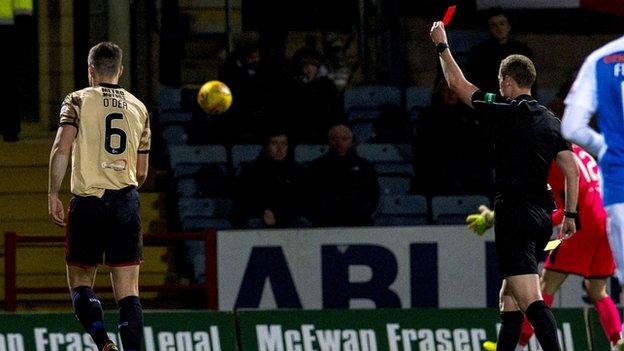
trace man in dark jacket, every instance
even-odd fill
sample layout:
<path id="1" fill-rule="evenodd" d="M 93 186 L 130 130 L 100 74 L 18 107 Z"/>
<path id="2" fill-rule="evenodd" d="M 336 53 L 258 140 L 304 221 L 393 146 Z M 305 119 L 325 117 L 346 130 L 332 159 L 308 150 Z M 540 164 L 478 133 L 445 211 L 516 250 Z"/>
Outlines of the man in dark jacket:
<path id="1" fill-rule="evenodd" d="M 353 147 L 353 136 L 351 130 L 345 125 L 337 125 L 329 130 L 329 151 L 311 164 L 312 197 L 312 208 L 317 226 L 359 226 L 372 224 L 372 217 L 377 207 L 379 200 L 379 187 L 376 174 L 371 164 L 366 160 L 358 156 Z"/>
<path id="2" fill-rule="evenodd" d="M 237 209 L 237 214 L 242 225 L 251 228 L 278 227 L 295 227 L 310 226 L 309 221 L 303 217 L 303 174 L 302 167 L 289 156 L 289 146 L 287 134 L 275 132 L 268 137 L 261 154 L 252 162 L 243 165 L 239 175 L 239 192 L 235 205 Z"/>
<path id="3" fill-rule="evenodd" d="M 523 55 L 531 59 L 534 58 L 533 52 L 529 46 L 518 40 L 514 39 L 510 36 L 512 28 L 508 18 L 501 8 L 495 8 L 490 11 L 488 19 L 488 30 L 490 34 L 490 38 L 476 46 L 470 52 L 467 70 L 467 77 L 471 80 L 484 91 L 498 91 L 498 68 L 501 61 L 510 55 L 515 54 Z"/>

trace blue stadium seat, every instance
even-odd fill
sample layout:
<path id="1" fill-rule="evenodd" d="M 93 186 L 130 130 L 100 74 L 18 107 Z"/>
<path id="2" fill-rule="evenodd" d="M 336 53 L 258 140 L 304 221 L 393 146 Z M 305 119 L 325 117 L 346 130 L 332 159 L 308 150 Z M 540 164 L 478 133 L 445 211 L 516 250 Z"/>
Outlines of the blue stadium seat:
<path id="1" fill-rule="evenodd" d="M 380 117 L 384 111 L 381 109 L 371 108 L 367 107 L 365 108 L 353 108 L 347 111 L 347 119 L 351 124 L 359 122 L 370 122 Z"/>
<path id="2" fill-rule="evenodd" d="M 262 150 L 262 145 L 234 145 L 231 150 L 233 167 L 235 170 L 238 169 L 241 164 L 252 161 L 257 158 Z"/>
<path id="3" fill-rule="evenodd" d="M 490 202 L 487 196 L 474 195 L 472 196 L 434 196 L 432 199 L 432 211 L 433 221 L 439 224 L 465 224 L 465 219 L 467 215 L 478 212 L 479 205 L 484 204 L 490 207 Z"/>
<path id="4" fill-rule="evenodd" d="M 222 218 L 227 218 L 231 213 L 233 203 L 231 199 L 225 198 L 210 198 L 206 199 L 190 198 L 180 198 L 178 204 L 179 215 L 181 219 L 197 217 Z"/>
<path id="5" fill-rule="evenodd" d="M 428 211 L 427 200 L 424 196 L 416 195 L 381 195 L 378 211 L 375 216 L 375 225 L 380 226 L 424 225 L 428 223 Z"/>
<path id="6" fill-rule="evenodd" d="M 309 163 L 326 153 L 328 149 L 328 145 L 314 144 L 300 144 L 295 147 L 294 153 L 295 161 L 304 164 Z"/>
<path id="7" fill-rule="evenodd" d="M 353 133 L 355 142 L 358 143 L 365 143 L 371 139 L 376 136 L 375 128 L 373 123 L 369 121 L 358 121 L 351 123 L 351 129 Z"/>
<path id="8" fill-rule="evenodd" d="M 412 86 L 406 90 L 406 111 L 411 114 L 414 108 L 419 108 L 421 109 L 431 104 L 431 90 L 427 88 L 415 86 Z"/>
<path id="9" fill-rule="evenodd" d="M 179 197 L 183 198 L 187 198 L 198 197 L 202 196 L 199 186 L 194 178 L 180 178 L 175 181 L 176 191 Z"/>
<path id="10" fill-rule="evenodd" d="M 345 93 L 344 102 L 344 108 L 346 112 L 352 109 L 377 109 L 389 106 L 400 107 L 401 101 L 401 92 L 399 88 L 390 86 L 376 85 L 371 85 L 367 86 L 360 86 L 348 88 Z"/>
<path id="11" fill-rule="evenodd" d="M 231 229 L 232 227 L 231 223 L 227 219 L 221 218 L 197 217 L 187 217 L 181 221 L 183 231 L 189 231 L 209 229 L 215 229 L 220 230 Z"/>
<path id="12" fill-rule="evenodd" d="M 164 86 L 159 86 L 157 93 L 157 107 L 160 112 L 165 111 L 176 111 L 181 109 L 181 88 L 176 88 Z"/>
<path id="13" fill-rule="evenodd" d="M 403 176 L 379 176 L 378 179 L 380 190 L 380 195 L 403 194 L 407 194 L 411 187 L 411 178 Z"/>
<path id="14" fill-rule="evenodd" d="M 360 156 L 370 161 L 375 169 L 378 175 L 398 175 L 413 176 L 414 174 L 413 163 L 413 151 L 411 145 L 405 144 L 359 144 L 357 147 L 357 151 Z"/>
<path id="15" fill-rule="evenodd" d="M 178 111 L 166 111 L 164 112 L 160 112 L 157 116 L 158 121 L 161 125 L 178 124 L 192 121 L 192 114 L 190 113 Z"/>
<path id="16" fill-rule="evenodd" d="M 226 148 L 222 145 L 202 145 L 200 146 L 172 146 L 167 149 L 169 150 L 170 164 L 174 178 L 193 175 L 204 166 L 210 164 L 225 167 L 228 161 Z"/>
<path id="17" fill-rule="evenodd" d="M 163 137 L 167 145 L 185 145 L 188 140 L 188 135 L 184 127 L 179 125 L 172 125 L 164 127 L 163 132 Z"/>

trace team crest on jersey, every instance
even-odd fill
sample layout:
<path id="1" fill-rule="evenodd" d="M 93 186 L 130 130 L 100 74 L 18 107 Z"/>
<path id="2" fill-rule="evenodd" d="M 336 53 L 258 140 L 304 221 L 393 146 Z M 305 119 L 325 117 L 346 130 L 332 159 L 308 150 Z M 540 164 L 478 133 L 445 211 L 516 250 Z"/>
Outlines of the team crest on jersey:
<path id="1" fill-rule="evenodd" d="M 126 169 L 127 161 L 124 159 L 119 159 L 112 162 L 113 163 L 102 162 L 101 166 L 105 169 L 111 169 L 117 171 L 123 171 Z"/>

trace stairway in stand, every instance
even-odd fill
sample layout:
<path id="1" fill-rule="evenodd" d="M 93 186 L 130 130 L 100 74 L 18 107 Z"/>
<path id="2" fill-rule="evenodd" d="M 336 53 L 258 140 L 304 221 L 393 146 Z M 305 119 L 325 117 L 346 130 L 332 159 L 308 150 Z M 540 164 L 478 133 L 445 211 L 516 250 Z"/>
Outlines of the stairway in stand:
<path id="1" fill-rule="evenodd" d="M 64 236 L 64 229 L 52 224 L 47 212 L 48 165 L 50 151 L 56 132 L 46 130 L 41 123 L 23 123 L 19 142 L 8 143 L 0 140 L 0 235 L 0 251 L 2 255 L 0 262 L 0 286 L 4 288 L 4 233 L 11 232 L 27 236 Z M 22 244 L 17 252 L 17 286 L 22 287 L 39 287 L 50 286 L 57 287 L 66 285 L 63 245 L 57 244 Z M 147 247 L 144 252 L 145 262 L 142 268 L 141 284 L 164 284 L 167 268 L 162 258 L 166 251 L 165 247 Z M 162 194 L 154 192 L 141 192 L 141 213 L 144 231 L 153 230 L 157 227 L 162 227 L 161 204 Z M 44 295 L 18 295 L 18 310 L 48 310 L 62 302 L 62 306 L 71 307 L 67 302 L 67 294 L 48 294 Z M 68 171 L 63 182 L 61 199 L 66 207 L 70 199 L 69 184 L 70 172 Z M 109 285 L 108 277 L 98 276 L 96 285 Z M 156 297 L 155 293 L 144 294 L 144 298 Z M 4 300 L 4 289 L 0 289 L 0 300 Z M 103 294 L 104 299 L 111 299 L 113 294 Z M 99 275 L 105 275 L 107 271 L 105 267 Z"/>

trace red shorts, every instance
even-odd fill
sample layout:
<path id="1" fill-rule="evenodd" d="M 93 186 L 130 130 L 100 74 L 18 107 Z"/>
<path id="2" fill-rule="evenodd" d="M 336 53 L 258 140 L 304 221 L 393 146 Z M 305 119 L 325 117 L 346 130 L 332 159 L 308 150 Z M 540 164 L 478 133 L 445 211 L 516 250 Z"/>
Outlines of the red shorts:
<path id="1" fill-rule="evenodd" d="M 545 262 L 544 268 L 548 270 L 569 274 L 573 274 L 582 276 L 586 278 L 606 278 L 612 276 L 615 270 L 615 264 L 606 231 L 606 220 L 599 221 L 600 224 L 584 224 L 581 217 L 582 230 L 578 231 L 569 239 L 565 241 L 556 249 L 550 253 Z"/>

